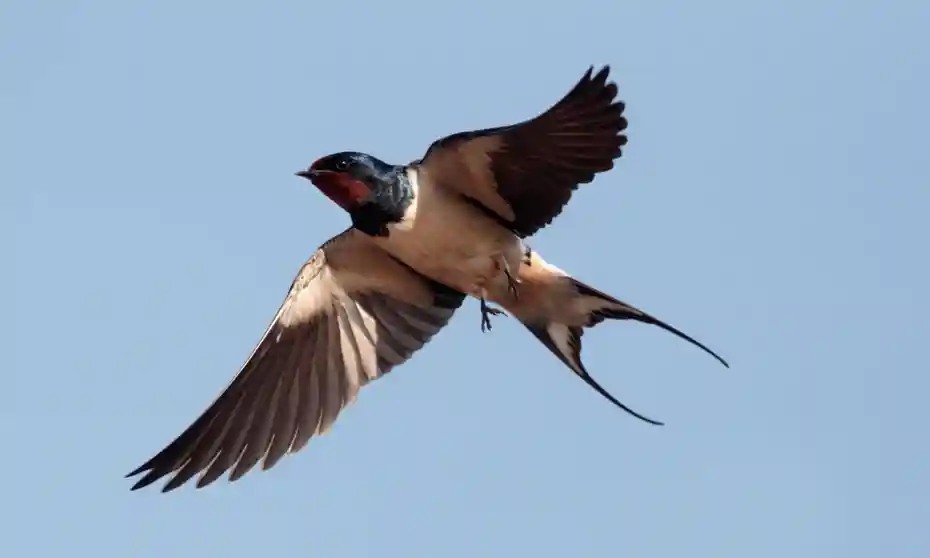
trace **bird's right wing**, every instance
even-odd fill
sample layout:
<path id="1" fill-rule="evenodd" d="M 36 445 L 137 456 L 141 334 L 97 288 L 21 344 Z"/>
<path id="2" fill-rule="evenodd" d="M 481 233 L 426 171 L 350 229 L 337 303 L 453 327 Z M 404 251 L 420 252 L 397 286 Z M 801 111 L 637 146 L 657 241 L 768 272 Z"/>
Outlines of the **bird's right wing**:
<path id="1" fill-rule="evenodd" d="M 169 474 L 175 474 L 162 490 L 174 490 L 201 472 L 197 488 L 209 485 L 231 468 L 230 480 L 235 481 L 251 469 L 264 457 L 263 469 L 271 469 L 284 454 L 301 450 L 313 435 L 327 432 L 339 414 L 355 398 L 361 387 L 407 360 L 444 326 L 464 300 L 463 294 L 431 281 L 387 255 L 356 230 L 350 229 L 324 244 L 301 269 L 278 313 L 240 372 L 202 415 L 165 448 L 127 476 L 144 475 L 132 488 L 142 488 Z"/>
<path id="2" fill-rule="evenodd" d="M 539 116 L 513 125 L 456 133 L 435 141 L 420 161 L 415 162 L 424 180 L 456 192 L 489 211 L 516 234 L 525 238 L 552 222 L 562 211 L 579 185 L 592 182 L 597 174 L 610 170 L 627 142 L 624 103 L 616 99 L 618 91 L 616 84 L 608 81 L 609 68 L 605 67 L 594 75 L 592 67 L 564 97 Z"/>

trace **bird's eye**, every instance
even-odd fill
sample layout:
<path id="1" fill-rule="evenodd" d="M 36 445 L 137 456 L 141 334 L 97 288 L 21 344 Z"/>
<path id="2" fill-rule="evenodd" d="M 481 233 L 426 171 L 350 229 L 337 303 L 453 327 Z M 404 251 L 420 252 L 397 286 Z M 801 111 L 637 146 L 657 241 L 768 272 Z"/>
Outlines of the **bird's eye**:
<path id="1" fill-rule="evenodd" d="M 349 161 L 344 159 L 338 161 L 335 166 L 336 170 L 342 171 L 346 170 L 350 165 Z"/>

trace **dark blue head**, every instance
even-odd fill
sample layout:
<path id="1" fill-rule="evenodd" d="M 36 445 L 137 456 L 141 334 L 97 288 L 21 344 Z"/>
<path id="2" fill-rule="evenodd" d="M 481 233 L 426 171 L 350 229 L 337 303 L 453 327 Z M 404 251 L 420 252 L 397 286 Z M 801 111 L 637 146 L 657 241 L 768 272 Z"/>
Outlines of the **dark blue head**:
<path id="1" fill-rule="evenodd" d="M 320 158 L 307 169 L 295 174 L 310 180 L 321 192 L 350 214 L 355 228 L 373 236 L 384 236 L 389 234 L 387 225 L 402 221 L 414 195 L 402 166 L 390 165 L 370 155 L 357 152 L 341 152 Z"/>
<path id="2" fill-rule="evenodd" d="M 317 160 L 307 169 L 296 173 L 299 176 L 309 179 L 319 190 L 345 210 L 351 212 L 378 196 L 382 190 L 396 173 L 394 167 L 370 155 L 363 153 L 346 151 L 325 156 Z"/>

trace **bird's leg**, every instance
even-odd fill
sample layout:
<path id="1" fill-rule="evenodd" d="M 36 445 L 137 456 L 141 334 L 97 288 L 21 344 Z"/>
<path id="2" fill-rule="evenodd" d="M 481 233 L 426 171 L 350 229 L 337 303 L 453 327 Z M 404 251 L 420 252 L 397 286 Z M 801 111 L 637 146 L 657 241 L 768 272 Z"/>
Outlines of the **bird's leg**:
<path id="1" fill-rule="evenodd" d="M 482 332 L 487 332 L 491 330 L 491 326 L 490 315 L 502 315 L 505 313 L 501 309 L 491 306 L 487 303 L 488 293 L 485 280 L 482 280 L 475 288 L 476 297 L 480 300 L 481 322 L 481 328 Z M 493 259 L 492 264 L 492 271 L 491 278 L 499 271 L 497 261 Z"/>
<path id="2" fill-rule="evenodd" d="M 497 260 L 499 266 L 505 275 L 506 279 L 507 279 L 508 289 L 511 294 L 515 299 L 519 298 L 518 288 L 519 280 L 513 276 L 510 267 L 505 258 L 501 255 Z"/>
<path id="3" fill-rule="evenodd" d="M 505 315 L 504 311 L 498 308 L 489 305 L 486 300 L 486 293 L 483 289 L 480 296 L 481 320 L 481 329 L 483 333 L 491 330 L 491 326 L 490 315 Z"/>
<path id="4" fill-rule="evenodd" d="M 519 281 L 513 277 L 506 259 L 501 255 L 491 258 L 489 272 L 486 278 L 481 280 L 474 290 L 475 296 L 480 300 L 481 306 L 481 328 L 483 332 L 490 331 L 491 327 L 490 315 L 505 315 L 504 311 L 498 308 L 491 306 L 487 303 L 488 293 L 487 286 L 487 282 L 496 280 L 502 270 L 505 275 L 508 283 L 508 288 L 515 298 L 517 297 L 517 285 Z"/>

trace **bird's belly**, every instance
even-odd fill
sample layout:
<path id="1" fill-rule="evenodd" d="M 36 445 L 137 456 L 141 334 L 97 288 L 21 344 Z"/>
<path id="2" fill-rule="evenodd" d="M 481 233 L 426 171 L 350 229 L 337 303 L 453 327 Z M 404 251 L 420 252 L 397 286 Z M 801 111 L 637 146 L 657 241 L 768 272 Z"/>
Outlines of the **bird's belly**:
<path id="1" fill-rule="evenodd" d="M 468 294 L 475 295 L 482 286 L 488 287 L 505 278 L 500 263 L 505 262 L 516 273 L 523 255 L 522 242 L 520 238 L 468 205 L 447 201 L 432 207 L 422 203 L 413 217 L 402 222 L 388 226 L 389 236 L 377 239 L 387 251 L 420 273 L 436 281 Z"/>

